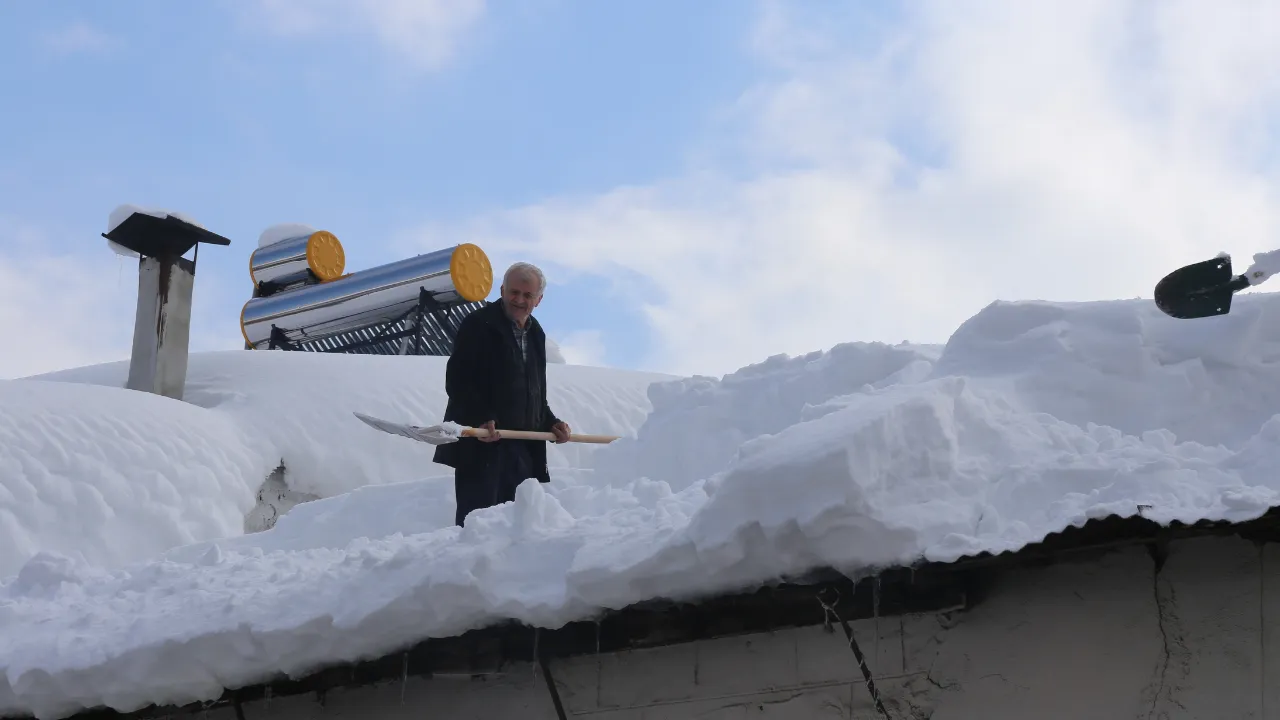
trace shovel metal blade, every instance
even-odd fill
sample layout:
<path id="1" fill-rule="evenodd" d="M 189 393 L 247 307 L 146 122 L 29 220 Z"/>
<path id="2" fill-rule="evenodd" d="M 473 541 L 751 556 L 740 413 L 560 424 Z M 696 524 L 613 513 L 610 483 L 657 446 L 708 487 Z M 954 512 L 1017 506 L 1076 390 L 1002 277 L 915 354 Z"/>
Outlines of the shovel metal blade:
<path id="1" fill-rule="evenodd" d="M 370 426 L 387 433 L 400 436 L 434 445 L 442 445 L 457 442 L 459 437 L 455 432 L 451 432 L 449 428 L 441 425 L 425 426 L 415 426 L 402 423 L 398 423 L 370 416 L 354 411 L 355 416 Z"/>
<path id="2" fill-rule="evenodd" d="M 1167 275 L 1159 281 L 1154 292 L 1154 300 L 1159 309 L 1169 316 L 1180 319 L 1195 319 L 1229 314 L 1234 293 L 1248 286 L 1247 280 L 1233 275 L 1230 257 L 1219 257 L 1185 266 Z"/>

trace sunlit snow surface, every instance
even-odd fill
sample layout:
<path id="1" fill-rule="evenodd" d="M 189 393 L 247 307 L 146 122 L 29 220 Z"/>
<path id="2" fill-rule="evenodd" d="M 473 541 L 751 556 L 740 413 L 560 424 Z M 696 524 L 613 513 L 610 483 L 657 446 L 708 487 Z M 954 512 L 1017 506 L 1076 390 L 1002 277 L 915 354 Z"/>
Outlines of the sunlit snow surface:
<path id="1" fill-rule="evenodd" d="M 277 671 L 302 672 L 318 664 L 383 654 L 428 636 L 451 635 L 508 617 L 549 627 L 645 599 L 729 591 L 826 564 L 854 573 L 880 566 L 1014 549 L 1092 517 L 1141 513 L 1159 522 L 1253 518 L 1278 502 L 1280 446 L 1280 297 L 1248 294 L 1225 317 L 1183 322 L 1161 316 L 1149 300 L 1083 304 L 997 303 L 959 327 L 945 348 L 850 344 L 800 358 L 775 358 L 722 379 L 676 379 L 578 366 L 549 367 L 552 407 L 579 430 L 627 436 L 609 447 L 552 447 L 553 483 L 526 482 L 515 503 L 474 513 L 463 530 L 452 527 L 452 481 L 426 445 L 372 431 L 349 414 L 355 410 L 390 419 L 435 422 L 443 407 L 443 360 L 245 352 L 194 356 L 185 405 L 105 388 L 14 381 L 0 393 L 1 532 L 43 512 L 64 522 L 36 533 L 28 547 L 55 549 L 25 562 L 0 588 L 0 709 L 57 718 L 85 706 L 135 707 L 205 699 Z M 244 508 L 263 473 L 283 459 L 292 485 L 327 498 L 298 506 L 264 534 L 215 539 Z M 146 513 L 163 516 L 152 546 L 165 557 L 110 566 L 85 548 L 116 543 L 114 525 L 72 527 L 104 511 L 143 535 Z M 57 374 L 58 379 L 119 386 L 126 370 L 123 364 Z M 159 504 L 117 507 L 153 492 L 170 493 Z M 137 428 L 125 451 L 117 450 L 122 427 Z"/>

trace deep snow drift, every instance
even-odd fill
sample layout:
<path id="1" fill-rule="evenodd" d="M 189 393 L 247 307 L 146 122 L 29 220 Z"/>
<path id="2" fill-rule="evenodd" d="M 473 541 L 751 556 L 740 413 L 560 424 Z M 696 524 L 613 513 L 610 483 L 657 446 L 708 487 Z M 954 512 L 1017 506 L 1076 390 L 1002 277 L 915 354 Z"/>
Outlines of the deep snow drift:
<path id="1" fill-rule="evenodd" d="M 284 462 L 290 487 L 298 492 L 326 497 L 366 485 L 425 480 L 436 498 L 419 512 L 436 519 L 453 517 L 451 468 L 432 463 L 430 447 L 371 430 L 352 415 L 352 410 L 425 424 L 439 422 L 447 399 L 443 391 L 444 358 L 364 356 L 248 351 L 191 354 L 184 402 L 122 389 L 128 374 L 127 361 L 51 373 L 34 380 L 0 381 L 0 578 L 14 574 L 37 549 L 53 550 L 109 567 L 154 556 L 179 544 L 240 534 L 256 492 L 271 471 Z M 632 435 L 648 413 L 647 386 L 664 375 L 549 365 L 549 403 L 576 427 L 615 435 Z M 547 460 L 553 469 L 582 467 L 598 445 L 552 445 Z"/>
<path id="2" fill-rule="evenodd" d="M 229 417 L 149 394 L 104 387 L 79 387 L 61 382 L 0 381 L 0 577 L 12 575 L 37 551 L 46 550 L 82 557 L 95 565 L 111 565 L 148 557 L 175 545 L 240 533 L 243 519 L 264 476 L 275 464 L 267 447 Z"/>
<path id="3" fill-rule="evenodd" d="M 1278 502 L 1280 449 L 1280 295 L 1239 296 L 1229 317 L 1182 322 L 1162 316 L 1148 300 L 1074 304 L 998 302 L 959 327 L 945 349 L 853 343 L 800 358 L 775 358 L 725 377 L 677 379 L 648 388 L 652 410 L 624 407 L 653 377 L 561 365 L 551 378 L 552 404 L 582 431 L 635 435 L 589 455 L 562 457 L 549 487 L 526 481 L 516 502 L 473 514 L 462 531 L 449 525 L 452 502 L 445 478 L 423 479 L 425 446 L 342 419 L 352 408 L 387 418 L 423 417 L 423 407 L 440 407 L 442 371 L 392 371 L 418 359 L 237 352 L 205 357 L 194 379 L 194 402 L 231 419 L 247 435 L 277 447 L 304 487 L 335 496 L 297 506 L 268 532 L 171 548 L 163 559 L 107 570 L 52 554 L 39 555 L 0 588 L 0 710 L 30 710 L 54 718 L 83 706 L 135 707 L 216 697 L 224 688 L 325 663 L 382 654 L 429 636 L 453 634 L 509 617 L 550 627 L 652 597 L 685 597 L 740 588 L 828 564 L 856 574 L 887 565 L 1016 548 L 1094 516 L 1143 514 L 1157 521 L 1254 518 Z M 82 382 L 119 383 L 122 367 L 59 373 Z"/>

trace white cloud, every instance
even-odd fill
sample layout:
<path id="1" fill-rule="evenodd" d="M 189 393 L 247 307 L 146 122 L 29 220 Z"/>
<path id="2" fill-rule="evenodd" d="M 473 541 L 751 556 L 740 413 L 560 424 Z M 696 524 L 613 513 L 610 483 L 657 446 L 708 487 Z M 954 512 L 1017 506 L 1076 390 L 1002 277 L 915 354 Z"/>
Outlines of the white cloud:
<path id="1" fill-rule="evenodd" d="M 1145 296 L 1164 272 L 1227 249 L 1240 259 L 1278 245 L 1276 121 L 1280 116 L 1280 5 L 1259 1 L 1222 6 L 1192 1 L 1084 0 L 952 3 L 939 0 L 916 5 L 872 36 L 859 16 L 800 16 L 795 3 L 766 2 L 751 42 L 773 71 L 726 112 L 724 139 L 713 146 L 689 148 L 696 170 L 650 186 L 619 188 L 593 196 L 560 198 L 479 218 L 457 229 L 496 253 L 517 252 L 553 267 L 618 279 L 638 275 L 652 287 L 626 286 L 653 326 L 654 353 L 636 364 L 676 372 L 724 372 L 779 352 L 799 353 L 847 340 L 942 341 L 963 320 L 994 299 L 1084 300 Z"/>
<path id="2" fill-rule="evenodd" d="M 49 255 L 7 254 L 0 258 L 0 335 L 6 338 L 6 351 L 0 354 L 0 378 L 15 378 L 64 368 L 128 358 L 131 343 L 137 282 L 133 265 L 110 253 L 104 246 L 100 266 L 92 267 L 79 258 Z M 128 267 L 117 267 L 123 261 Z"/>
<path id="3" fill-rule="evenodd" d="M 116 38 L 82 21 L 78 21 L 57 31 L 45 34 L 42 39 L 45 46 L 60 54 L 71 54 L 83 52 L 94 53 L 110 50 L 118 46 L 120 41 Z"/>
<path id="4" fill-rule="evenodd" d="M 484 15 L 485 0 L 258 0 L 256 7 L 268 30 L 289 36 L 320 36 L 344 33 L 370 33 L 388 49 L 407 60 L 417 69 L 436 70 L 448 63 L 456 52 L 459 41 Z"/>
<path id="5" fill-rule="evenodd" d="M 137 304 L 138 262 L 113 253 L 104 242 L 90 244 L 94 252 L 87 254 L 58 253 L 53 249 L 71 244 L 41 227 L 10 216 L 0 215 L 0 337 L 6 338 L 6 351 L 0 354 L 0 379 L 18 378 L 73 367 L 129 359 Z M 226 312 L 244 302 L 211 276 L 198 276 L 195 290 L 190 347 L 192 351 L 242 348 L 234 312 Z"/>

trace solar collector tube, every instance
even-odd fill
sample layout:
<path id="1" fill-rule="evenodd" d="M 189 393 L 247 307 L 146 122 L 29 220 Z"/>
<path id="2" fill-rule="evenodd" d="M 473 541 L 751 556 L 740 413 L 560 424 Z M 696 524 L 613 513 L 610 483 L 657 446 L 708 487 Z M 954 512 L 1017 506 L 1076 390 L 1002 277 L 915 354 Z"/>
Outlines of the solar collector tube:
<path id="1" fill-rule="evenodd" d="M 425 290 L 440 303 L 484 301 L 492 288 L 493 274 L 488 258 L 479 247 L 471 244 L 460 245 L 353 273 L 341 278 L 318 284 L 307 285 L 268 296 L 250 299 L 241 311 L 241 329 L 247 344 L 256 347 L 265 345 L 270 338 L 273 324 L 291 341 L 313 340 L 394 320 L 413 308 L 418 301 L 420 290 Z"/>

